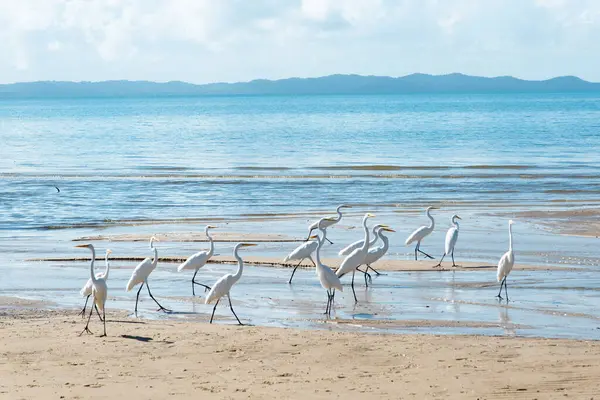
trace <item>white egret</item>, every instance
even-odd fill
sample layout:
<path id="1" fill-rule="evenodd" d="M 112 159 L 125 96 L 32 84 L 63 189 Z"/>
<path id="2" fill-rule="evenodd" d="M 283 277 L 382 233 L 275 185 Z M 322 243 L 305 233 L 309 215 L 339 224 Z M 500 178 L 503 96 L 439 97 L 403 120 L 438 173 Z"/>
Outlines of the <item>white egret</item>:
<path id="1" fill-rule="evenodd" d="M 210 287 L 204 284 L 196 282 L 195 279 L 197 273 L 199 269 L 203 267 L 210 259 L 214 253 L 214 243 L 212 238 L 209 233 L 209 229 L 215 229 L 216 227 L 211 225 L 207 225 L 205 229 L 205 234 L 209 241 L 210 246 L 208 251 L 201 251 L 196 253 L 191 256 L 183 263 L 177 268 L 177 271 L 180 272 L 184 270 L 195 270 L 194 274 L 192 278 L 192 288 L 193 296 L 195 296 L 195 285 L 203 286 L 206 290 L 204 291 L 212 289 Z"/>
<path id="2" fill-rule="evenodd" d="M 238 282 L 242 275 L 243 269 L 243 261 L 238 252 L 240 248 L 245 247 L 256 246 L 256 244 L 244 243 L 238 243 L 235 247 L 233 252 L 234 256 L 238 262 L 238 267 L 237 271 L 234 275 L 230 274 L 225 275 L 218 280 L 212 287 L 205 300 L 205 304 L 209 304 L 216 300 L 216 302 L 211 315 L 210 323 L 212 323 L 217 305 L 222 297 L 226 295 L 229 301 L 229 306 L 239 325 L 243 325 L 237 316 L 232 306 L 230 294 L 230 291 L 233 285 Z"/>
<path id="3" fill-rule="evenodd" d="M 509 301 L 507 291 L 507 287 L 506 280 L 512 269 L 514 265 L 513 239 L 512 230 L 513 220 L 509 220 L 509 250 L 503 255 L 499 261 L 498 265 L 497 274 L 497 281 L 501 283 L 500 290 L 497 296 L 502 301 L 501 293 L 502 285 L 504 285 L 506 298 L 507 302 Z"/>
<path id="4" fill-rule="evenodd" d="M 297 269 L 300 265 L 304 259 L 308 258 L 316 268 L 316 265 L 311 255 L 314 253 L 318 246 L 318 240 L 313 241 L 305 242 L 292 251 L 289 255 L 285 257 L 283 261 L 286 262 L 295 260 L 299 260 L 298 264 L 294 268 L 290 278 L 287 284 L 291 284 L 294 275 Z M 328 221 L 330 222 L 336 219 L 333 217 L 326 217 L 328 218 L 323 218 L 319 221 Z M 315 235 L 309 237 L 309 239 L 317 239 L 319 238 Z"/>
<path id="5" fill-rule="evenodd" d="M 368 253 L 365 259 L 364 263 L 367 267 L 366 272 L 369 268 L 379 275 L 380 273 L 374 269 L 371 265 L 383 257 L 387 252 L 389 248 L 389 239 L 382 232 L 394 232 L 396 231 L 386 226 L 382 226 L 378 231 L 378 236 L 381 240 L 382 244 L 378 246 L 373 248 L 369 248 Z"/>
<path id="6" fill-rule="evenodd" d="M 356 303 L 357 299 L 354 288 L 354 279 L 355 273 L 358 267 L 363 264 L 368 253 L 369 239 L 369 230 L 367 226 L 367 222 L 368 218 L 375 217 L 375 215 L 370 213 L 366 213 L 363 219 L 363 225 L 365 237 L 364 236 L 363 246 L 355 250 L 346 257 L 342 262 L 339 268 L 337 269 L 336 274 L 340 278 L 347 273 L 352 272 L 352 280 L 351 285 Z M 366 283 L 366 276 L 365 281 Z"/>
<path id="7" fill-rule="evenodd" d="M 323 235 L 320 239 L 318 236 L 318 246 L 316 250 L 316 272 L 322 287 L 326 290 L 328 299 L 325 314 L 330 315 L 332 308 L 336 289 L 343 291 L 343 288 L 339 278 L 330 267 L 322 264 L 320 257 L 320 251 L 326 239 L 326 230 L 323 226 L 323 218 L 319 223 L 319 229 Z"/>
<path id="8" fill-rule="evenodd" d="M 84 306 L 80 313 L 84 318 L 87 305 L 89 299 L 92 294 L 93 283 L 91 277 L 82 288 L 80 291 L 81 296 L 86 298 Z M 103 272 L 96 273 L 96 279 L 102 278 L 106 281 L 108 279 L 110 267 L 109 260 L 109 256 L 113 251 L 107 248 L 105 256 L 105 271 Z M 102 319 L 99 313 L 97 307 L 96 310 L 100 319 Z"/>
<path id="9" fill-rule="evenodd" d="M 141 285 L 137 293 L 134 313 L 137 317 L 137 309 L 139 300 L 139 296 L 144 284 L 146 285 L 149 295 L 159 307 L 158 311 L 170 312 L 170 310 L 164 307 L 153 297 L 148 284 L 148 278 L 157 265 L 158 257 L 157 250 L 154 246 L 153 242 L 158 241 L 153 235 L 150 240 L 150 248 L 154 250 L 154 259 L 148 258 L 144 259 L 141 263 L 136 266 L 126 286 L 126 291 L 130 291 L 132 288 L 141 283 Z"/>
<path id="10" fill-rule="evenodd" d="M 330 217 L 325 221 L 323 223 L 324 228 L 328 228 L 338 223 L 342 219 L 342 215 L 341 210 L 345 208 L 353 208 L 349 205 L 343 204 L 337 207 L 336 212 L 338 217 Z M 319 220 L 309 226 L 309 232 L 306 240 L 309 240 L 311 235 L 314 230 L 318 229 Z M 328 239 L 326 240 L 331 244 L 334 244 Z"/>
<path id="11" fill-rule="evenodd" d="M 364 240 L 360 239 L 352 243 L 339 251 L 338 256 L 345 256 L 349 254 L 356 249 L 362 247 Z M 378 239 L 378 230 L 383 227 L 387 227 L 387 225 L 381 224 L 377 224 L 372 228 L 372 232 L 373 236 L 369 244 L 369 248 L 372 248 Z"/>
<path id="12" fill-rule="evenodd" d="M 454 252 L 455 245 L 457 241 L 459 233 L 459 223 L 455 219 L 462 219 L 456 214 L 451 217 L 451 222 L 452 226 L 448 229 L 445 240 L 445 251 L 440 261 L 434 268 L 440 267 L 443 260 L 446 255 L 450 254 L 452 259 L 452 267 L 456 267 L 453 254 Z"/>
<path id="13" fill-rule="evenodd" d="M 90 310 L 88 320 L 84 329 L 80 334 L 80 335 L 86 332 L 92 334 L 92 333 L 89 329 L 89 325 L 94 307 L 97 307 L 102 312 L 103 316 L 102 320 L 104 325 L 104 332 L 102 336 L 106 336 L 106 328 L 105 305 L 107 297 L 107 286 L 105 278 L 97 278 L 94 272 L 95 250 L 93 244 L 81 244 L 81 245 L 74 246 L 78 248 L 87 248 L 91 250 L 92 254 L 90 269 L 90 278 L 92 281 L 92 293 L 94 305 Z"/>
<path id="14" fill-rule="evenodd" d="M 294 275 L 297 269 L 304 260 L 308 258 L 316 268 L 316 264 L 312 258 L 312 253 L 317 249 L 319 244 L 318 240 L 316 241 L 309 241 L 303 243 L 295 249 L 288 255 L 284 258 L 283 262 L 286 262 L 294 260 L 299 260 L 298 264 L 295 266 L 288 282 L 288 284 L 291 284 Z M 314 235 L 309 237 L 311 239 L 318 239 L 318 236 Z"/>
<path id="15" fill-rule="evenodd" d="M 426 215 L 431 221 L 430 226 L 422 226 L 416 230 L 409 236 L 405 242 L 406 245 L 408 245 L 415 241 L 417 242 L 415 249 L 415 260 L 417 260 L 417 253 L 419 252 L 423 254 L 428 258 L 433 259 L 433 257 L 426 253 L 420 250 L 420 245 L 422 240 L 427 236 L 433 232 L 435 224 L 434 220 L 430 213 L 430 210 L 437 209 L 437 207 L 431 207 L 431 206 L 426 209 Z"/>

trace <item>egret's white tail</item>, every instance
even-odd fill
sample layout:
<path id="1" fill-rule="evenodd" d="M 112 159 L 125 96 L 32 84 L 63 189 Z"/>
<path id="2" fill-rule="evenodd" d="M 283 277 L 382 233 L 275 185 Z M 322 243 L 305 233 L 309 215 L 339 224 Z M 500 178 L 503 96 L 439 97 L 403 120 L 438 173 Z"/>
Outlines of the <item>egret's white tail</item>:
<path id="1" fill-rule="evenodd" d="M 136 284 L 134 280 L 134 279 L 133 275 L 128 282 L 126 287 L 126 291 L 130 291 Z"/>

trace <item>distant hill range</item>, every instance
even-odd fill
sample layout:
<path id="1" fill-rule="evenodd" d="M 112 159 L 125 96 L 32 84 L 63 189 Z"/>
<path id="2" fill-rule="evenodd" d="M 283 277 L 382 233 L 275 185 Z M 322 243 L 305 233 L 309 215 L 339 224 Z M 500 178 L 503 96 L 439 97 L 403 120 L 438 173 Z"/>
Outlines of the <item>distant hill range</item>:
<path id="1" fill-rule="evenodd" d="M 223 95 L 311 95 L 358 94 L 405 94 L 428 93 L 539 93 L 562 92 L 600 92 L 600 83 L 592 83 L 573 76 L 565 76 L 539 81 L 524 80 L 508 76 L 488 78 L 455 73 L 446 75 L 413 74 L 401 77 L 346 75 L 335 75 L 313 78 L 292 78 L 277 80 L 269 80 L 261 79 L 248 82 L 230 83 L 215 83 L 198 85 L 177 81 L 162 83 L 143 81 L 63 82 L 65 81 L 47 81 L 6 84 L 0 85 L 0 99 L 15 98 L 85 97 L 192 96 Z"/>

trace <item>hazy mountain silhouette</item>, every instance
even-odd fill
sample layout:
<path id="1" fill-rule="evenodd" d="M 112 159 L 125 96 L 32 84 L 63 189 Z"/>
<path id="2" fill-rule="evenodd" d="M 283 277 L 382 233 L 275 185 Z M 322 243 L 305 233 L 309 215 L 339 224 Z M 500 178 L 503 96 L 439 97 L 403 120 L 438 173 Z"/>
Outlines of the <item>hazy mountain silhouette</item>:
<path id="1" fill-rule="evenodd" d="M 230 83 L 217 83 L 198 85 L 177 81 L 162 83 L 143 81 L 64 82 L 52 81 L 30 82 L 0 85 L 0 98 L 81 97 L 192 96 L 217 95 L 296 95 L 319 94 L 397 94 L 420 93 L 490 93 L 565 92 L 600 92 L 600 83 L 592 83 L 573 76 L 565 76 L 539 81 L 524 80 L 508 76 L 489 78 L 454 73 L 446 75 L 413 74 L 396 78 L 383 76 L 335 75 L 313 78 L 292 78 L 277 80 L 269 80 L 261 79 L 248 82 Z"/>

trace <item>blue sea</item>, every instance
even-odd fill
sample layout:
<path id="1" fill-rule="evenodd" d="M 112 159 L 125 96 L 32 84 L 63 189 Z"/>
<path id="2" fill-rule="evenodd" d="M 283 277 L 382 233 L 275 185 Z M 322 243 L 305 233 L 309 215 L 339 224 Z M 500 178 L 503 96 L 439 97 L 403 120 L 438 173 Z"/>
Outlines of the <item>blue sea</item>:
<path id="1" fill-rule="evenodd" d="M 360 220 L 365 211 L 376 211 L 379 220 L 395 228 L 389 258 L 410 260 L 413 252 L 402 243 L 412 230 L 428 222 L 422 210 L 429 205 L 436 205 L 436 231 L 421 247 L 440 256 L 450 216 L 456 212 L 463 217 L 457 255 L 463 261 L 495 263 L 507 247 L 507 220 L 515 218 L 515 242 L 518 263 L 597 268 L 600 246 L 593 233 L 583 236 L 564 228 L 573 218 L 551 217 L 592 210 L 590 218 L 597 222 L 600 205 L 600 94 L 463 94 L 453 95 L 331 96 L 251 96 L 184 98 L 109 98 L 0 101 L 0 275 L 0 294 L 47 299 L 51 292 L 59 304 L 75 306 L 80 282 L 72 279 L 77 274 L 85 283 L 87 264 L 31 262 L 35 257 L 88 256 L 71 247 L 82 236 L 201 231 L 208 220 L 225 226 L 230 232 L 280 234 L 292 238 L 304 238 L 308 222 L 345 202 L 355 206 L 330 236 L 337 244 L 326 251 L 332 258 L 341 246 L 360 238 Z M 146 242 L 99 243 L 100 248 L 109 244 L 124 255 L 150 255 Z M 200 243 L 165 243 L 162 255 L 185 255 L 204 245 Z M 35 292 L 37 282 L 24 282 L 23 270 L 37 270 L 47 287 L 44 295 Z M 255 254 L 282 258 L 291 248 L 267 244 Z M 592 298 L 597 300 L 598 278 L 586 277 Z M 173 275 L 171 271 L 164 279 L 165 291 Z M 132 267 L 123 265 L 123 280 Z M 230 247 L 219 252 L 229 255 Z"/>

